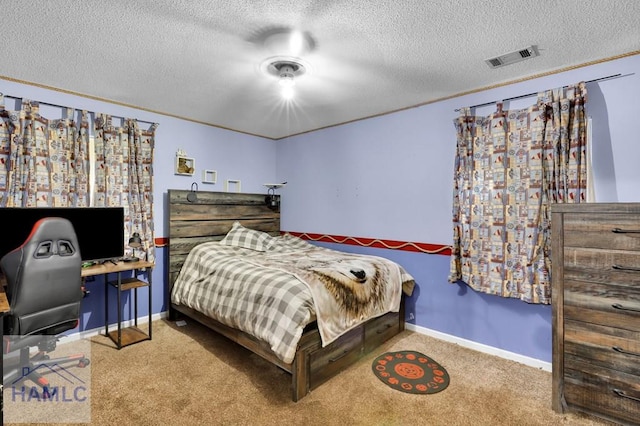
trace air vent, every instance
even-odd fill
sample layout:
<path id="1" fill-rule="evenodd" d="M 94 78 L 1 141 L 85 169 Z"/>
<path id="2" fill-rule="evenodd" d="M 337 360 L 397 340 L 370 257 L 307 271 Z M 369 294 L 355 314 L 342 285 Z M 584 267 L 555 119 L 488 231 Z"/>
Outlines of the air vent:
<path id="1" fill-rule="evenodd" d="M 540 55 L 534 45 L 530 47 L 509 53 L 502 55 L 498 57 L 485 60 L 485 61 L 489 66 L 491 68 L 496 68 L 508 65 L 538 56 Z"/>

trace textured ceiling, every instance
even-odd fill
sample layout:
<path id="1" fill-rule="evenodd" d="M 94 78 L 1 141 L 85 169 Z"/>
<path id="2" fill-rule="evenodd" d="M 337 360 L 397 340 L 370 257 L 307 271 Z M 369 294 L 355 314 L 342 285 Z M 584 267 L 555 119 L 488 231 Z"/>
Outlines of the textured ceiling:
<path id="1" fill-rule="evenodd" d="M 3 28 L 0 49 L 0 78 L 33 83 L 229 129 L 275 139 L 402 109 L 501 83 L 640 51 L 640 1 L 634 0 L 430 0 L 326 0 L 268 1 L 236 0 L 130 0 L 74 1 L 0 0 Z M 260 72 L 260 62 L 275 53 L 262 44 L 263 35 L 278 27 L 300 29 L 312 37 L 314 48 L 302 57 L 312 69 L 297 80 L 295 100 L 286 102 L 280 98 L 277 80 Z M 501 68 L 489 69 L 484 60 L 532 45 L 537 46 L 541 56 Z"/>

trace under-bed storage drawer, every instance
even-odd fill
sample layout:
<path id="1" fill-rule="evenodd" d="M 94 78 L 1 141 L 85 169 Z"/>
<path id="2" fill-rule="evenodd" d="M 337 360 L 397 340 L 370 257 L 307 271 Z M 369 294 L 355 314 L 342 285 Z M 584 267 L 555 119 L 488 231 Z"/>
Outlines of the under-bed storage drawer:
<path id="1" fill-rule="evenodd" d="M 400 332 L 399 312 L 391 312 L 379 317 L 365 325 L 364 344 L 364 352 L 367 353 L 378 347 L 383 343 Z"/>
<path id="2" fill-rule="evenodd" d="M 310 354 L 310 388 L 313 389 L 334 375 L 339 371 L 350 365 L 361 356 L 363 347 L 363 325 L 350 331 L 325 347 L 319 349 Z"/>

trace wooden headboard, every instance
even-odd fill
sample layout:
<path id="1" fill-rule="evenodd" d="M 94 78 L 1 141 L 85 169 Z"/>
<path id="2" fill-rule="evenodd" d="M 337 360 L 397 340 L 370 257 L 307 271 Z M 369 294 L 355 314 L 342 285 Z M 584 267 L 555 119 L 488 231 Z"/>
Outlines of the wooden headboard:
<path id="1" fill-rule="evenodd" d="M 167 282 L 169 293 L 188 254 L 193 247 L 204 242 L 221 240 L 231 228 L 234 222 L 238 221 L 245 227 L 265 232 L 275 236 L 280 235 L 280 212 L 270 209 L 265 202 L 265 194 L 256 194 L 200 191 L 178 190 L 168 190 L 168 235 L 169 239 L 168 268 L 168 275 Z"/>

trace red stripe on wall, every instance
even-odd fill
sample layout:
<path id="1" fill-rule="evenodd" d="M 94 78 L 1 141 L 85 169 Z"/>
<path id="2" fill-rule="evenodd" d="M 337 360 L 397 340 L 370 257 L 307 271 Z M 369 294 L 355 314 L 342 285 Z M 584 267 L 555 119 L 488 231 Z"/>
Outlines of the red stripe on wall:
<path id="1" fill-rule="evenodd" d="M 290 234 L 301 238 L 307 240 L 332 243 L 344 244 L 368 247 L 391 249 L 442 255 L 451 255 L 451 246 L 446 245 L 410 242 L 391 240 L 384 240 L 368 238 L 344 236 L 320 234 L 286 231 Z"/>
<path id="2" fill-rule="evenodd" d="M 451 246 L 446 245 L 422 243 L 400 241 L 394 240 L 385 240 L 357 237 L 295 232 L 287 231 L 290 234 L 301 238 L 307 240 L 332 243 L 345 244 L 358 246 L 379 248 L 417 252 L 427 253 L 428 254 L 451 255 Z M 155 247 L 167 247 L 169 242 L 169 237 L 159 237 L 155 239 Z"/>

